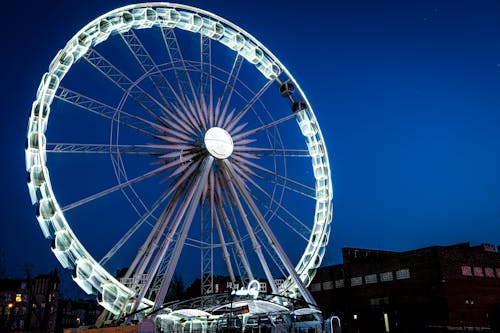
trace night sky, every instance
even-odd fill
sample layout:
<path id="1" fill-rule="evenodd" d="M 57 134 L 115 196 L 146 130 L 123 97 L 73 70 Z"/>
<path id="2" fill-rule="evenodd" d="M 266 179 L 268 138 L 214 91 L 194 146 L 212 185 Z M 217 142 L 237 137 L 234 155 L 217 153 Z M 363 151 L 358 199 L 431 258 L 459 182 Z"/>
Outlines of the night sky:
<path id="1" fill-rule="evenodd" d="M 329 151 L 333 177 L 335 210 L 331 238 L 323 264 L 341 263 L 340 250 L 343 246 L 400 251 L 435 245 L 445 245 L 463 242 L 500 244 L 500 2 L 475 0 L 465 1 L 262 1 L 220 1 L 187 1 L 183 3 L 206 9 L 235 23 L 255 36 L 283 62 L 303 88 L 316 113 Z M 1 28 L 4 37 L 0 57 L 2 66 L 1 93 L 3 158 L 2 163 L 2 227 L 0 248 L 4 255 L 8 276 L 21 277 L 27 263 L 34 274 L 45 273 L 59 266 L 39 228 L 28 196 L 24 157 L 25 134 L 31 106 L 41 77 L 58 50 L 84 25 L 101 14 L 131 2 L 119 1 L 10 1 L 3 9 Z"/>

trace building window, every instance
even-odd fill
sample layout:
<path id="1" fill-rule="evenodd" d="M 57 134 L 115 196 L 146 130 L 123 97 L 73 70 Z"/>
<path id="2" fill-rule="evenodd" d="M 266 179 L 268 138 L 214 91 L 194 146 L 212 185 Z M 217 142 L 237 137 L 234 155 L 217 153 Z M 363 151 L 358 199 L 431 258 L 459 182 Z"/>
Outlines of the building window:
<path id="1" fill-rule="evenodd" d="M 315 283 L 310 285 L 312 286 L 310 288 L 312 293 L 313 292 L 317 292 L 321 291 L 321 283 Z"/>
<path id="2" fill-rule="evenodd" d="M 389 304 L 389 297 L 383 297 L 381 298 L 373 298 L 369 299 L 369 304 L 372 306 L 378 306 L 382 305 Z"/>
<path id="3" fill-rule="evenodd" d="M 323 282 L 323 290 L 330 290 L 334 288 L 334 282 L 332 281 L 325 281 L 327 282 Z"/>
<path id="4" fill-rule="evenodd" d="M 385 282 L 392 281 L 393 279 L 393 272 L 382 272 L 384 273 L 380 273 L 380 281 Z"/>
<path id="5" fill-rule="evenodd" d="M 482 267 L 474 267 L 473 270 L 474 276 L 483 277 L 484 275 Z"/>
<path id="6" fill-rule="evenodd" d="M 396 278 L 397 280 L 408 279 L 410 278 L 410 273 L 409 269 L 403 269 L 396 271 Z"/>
<path id="7" fill-rule="evenodd" d="M 465 276 L 472 276 L 472 270 L 470 266 L 463 266 L 461 267 L 462 275 Z"/>
<path id="8" fill-rule="evenodd" d="M 355 277 L 351 278 L 351 286 L 357 286 L 362 285 L 362 277 Z"/>
<path id="9" fill-rule="evenodd" d="M 259 282 L 259 291 L 262 292 L 267 292 L 267 286 L 266 282 Z"/>
<path id="10" fill-rule="evenodd" d="M 365 283 L 367 284 L 371 284 L 379 282 L 377 280 L 377 274 L 369 274 L 371 275 L 366 275 L 365 278 Z"/>
<path id="11" fill-rule="evenodd" d="M 18 302 L 22 302 L 22 295 L 20 293 L 16 294 L 16 296 L 15 301 Z"/>
<path id="12" fill-rule="evenodd" d="M 495 276 L 493 268 L 488 267 L 484 269 L 485 276 L 490 278 L 494 278 Z"/>
<path id="13" fill-rule="evenodd" d="M 275 283 L 278 288 L 282 286 L 281 285 L 284 283 L 284 279 L 280 279 L 282 278 L 278 279 L 275 279 Z"/>
<path id="14" fill-rule="evenodd" d="M 344 286 L 344 280 L 342 279 L 338 280 L 336 280 L 335 283 L 335 288 L 343 288 Z"/>

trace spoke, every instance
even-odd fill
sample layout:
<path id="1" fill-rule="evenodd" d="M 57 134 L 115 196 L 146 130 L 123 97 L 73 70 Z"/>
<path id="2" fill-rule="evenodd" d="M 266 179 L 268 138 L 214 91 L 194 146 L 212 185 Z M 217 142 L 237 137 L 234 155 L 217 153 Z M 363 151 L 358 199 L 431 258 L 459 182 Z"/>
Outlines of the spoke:
<path id="1" fill-rule="evenodd" d="M 198 175 L 193 178 L 189 183 L 184 190 L 185 194 L 183 200 L 180 204 L 175 217 L 167 233 L 164 237 L 163 241 L 148 269 L 148 277 L 143 288 L 137 296 L 137 300 L 132 311 L 136 310 L 155 279 L 161 275 L 162 282 L 157 294 L 154 307 L 156 309 L 162 305 L 166 292 L 165 283 L 167 290 L 173 274 L 172 268 L 177 264 L 178 257 L 180 254 L 180 248 L 184 244 L 189 227 L 194 215 L 195 210 L 203 188 L 202 183 L 207 179 L 207 174 L 211 167 L 213 161 L 213 157 L 209 156 L 204 159 L 200 168 L 192 168 L 199 171 Z M 170 254 L 168 263 L 167 272 L 159 272 L 160 267 L 165 261 L 167 252 L 174 241 L 176 237 L 174 251 Z M 184 222 L 179 235 L 177 231 L 184 220 Z M 160 298 L 160 292 L 164 296 Z M 156 289 L 153 285 L 152 289 Z"/>
<path id="2" fill-rule="evenodd" d="M 201 61 L 200 68 L 200 91 L 203 96 L 207 93 L 210 93 L 211 87 L 212 89 L 211 82 L 212 77 L 211 74 L 211 39 L 201 34 L 200 35 L 200 63 Z"/>
<path id="3" fill-rule="evenodd" d="M 184 165 L 185 163 L 195 159 L 200 153 L 199 151 L 195 151 L 184 155 L 177 156 L 180 158 L 176 158 L 166 164 L 170 167 L 168 168 L 176 167 L 180 165 Z M 171 158 L 171 154 L 169 153 L 170 154 L 161 155 L 160 158 L 164 158 L 167 159 Z M 162 162 L 157 162 L 160 163 Z"/>
<path id="4" fill-rule="evenodd" d="M 226 265 L 228 272 L 230 280 L 234 283 L 236 280 L 234 273 L 233 267 L 232 267 L 230 255 L 228 251 L 222 228 L 221 223 L 217 214 L 214 214 L 215 220 L 215 224 L 221 245 L 223 259 Z M 215 210 L 215 206 L 212 199 L 211 205 L 211 209 Z"/>
<path id="5" fill-rule="evenodd" d="M 101 259 L 100 264 L 103 265 L 113 256 L 140 227 L 159 207 L 171 194 L 179 188 L 179 185 L 183 184 L 186 179 L 190 176 L 197 167 L 198 163 L 194 163 L 192 168 L 187 172 L 176 182 L 174 184 L 170 190 L 165 192 L 151 207 L 134 225 L 106 255 Z M 156 224 L 147 240 L 140 250 L 142 259 L 142 255 L 146 256 L 148 254 L 146 249 L 150 246 L 151 239 L 160 235 L 163 233 L 163 229 L 157 232 L 157 231 L 163 224 L 164 220 L 160 216 L 160 223 Z M 139 254 L 130 267 L 125 277 L 129 277 L 132 272 L 134 272 L 139 259 Z M 137 275 L 142 274 L 144 270 L 138 270 Z M 174 201 L 175 197 L 171 200 Z"/>
<path id="6" fill-rule="evenodd" d="M 276 205 L 280 209 L 290 217 L 291 217 L 292 221 L 295 221 L 297 225 L 296 224 L 295 228 L 291 226 L 291 221 L 285 223 L 295 232 L 300 236 L 307 239 L 307 236 L 311 233 L 311 229 L 306 225 L 297 217 L 291 212 L 283 206 L 277 201 L 251 178 L 244 172 L 239 172 L 239 174 L 244 176 L 250 183 L 267 197 L 271 203 Z M 232 167 L 237 171 L 237 167 L 236 165 Z"/>
<path id="7" fill-rule="evenodd" d="M 215 177 L 212 177 L 211 187 L 210 194 L 210 209 L 212 213 L 220 242 L 223 256 L 228 272 L 230 279 L 233 283 L 236 281 L 233 268 L 231 262 L 230 255 L 228 251 L 220 220 L 219 221 L 219 213 L 222 217 L 225 213 L 219 210 L 217 215 L 216 205 L 216 201 L 215 192 L 216 192 Z"/>
<path id="8" fill-rule="evenodd" d="M 186 104 L 181 101 L 182 100 L 186 101 L 191 100 L 199 107 L 199 103 L 197 95 L 186 67 L 186 64 L 176 36 L 174 30 L 171 28 L 162 28 L 161 31 L 164 42 L 173 67 L 174 73 L 176 77 L 179 89 L 180 98 L 177 99 L 180 104 Z M 197 112 L 191 113 L 193 117 L 197 118 Z M 196 121 L 201 123 L 201 118 Z"/>
<path id="9" fill-rule="evenodd" d="M 171 192 L 175 191 L 174 195 L 168 203 L 167 206 L 163 212 L 160 220 L 151 231 L 147 239 L 143 245 L 144 250 L 139 253 L 127 273 L 130 274 L 137 274 L 133 271 L 137 271 L 139 274 L 143 274 L 148 266 L 155 251 L 157 250 L 159 241 L 164 234 L 167 227 L 171 221 L 173 215 L 177 206 L 178 208 L 183 193 L 190 183 L 189 179 L 197 169 L 200 163 L 197 163 L 177 181 L 175 185 L 171 188 Z M 134 267 L 134 263 L 137 268 Z M 161 270 L 161 264 L 159 269 Z"/>
<path id="10" fill-rule="evenodd" d="M 190 94 L 195 95 L 195 92 L 190 78 L 185 65 L 185 61 L 176 36 L 174 30 L 171 28 L 162 28 L 161 31 L 165 46 L 173 67 L 174 73 L 176 77 L 178 85 L 181 98 L 184 98 Z"/>
<path id="11" fill-rule="evenodd" d="M 241 239 L 235 232 L 233 228 L 229 218 L 224 208 L 223 202 L 223 198 L 226 198 L 225 202 L 227 206 L 231 209 L 233 220 L 236 224 L 237 218 L 236 220 L 234 212 L 232 209 L 232 205 L 230 205 L 230 201 L 227 192 L 223 197 L 220 187 L 217 187 L 215 201 L 221 216 L 222 221 L 226 230 L 230 236 L 237 255 L 249 280 L 253 280 L 254 276 L 252 271 L 246 254 L 243 248 L 240 243 Z"/>
<path id="12" fill-rule="evenodd" d="M 211 118 L 211 124 L 216 125 L 217 125 L 218 119 L 220 118 L 221 106 L 221 100 L 222 99 L 218 98 L 213 110 Z M 212 97 L 213 99 L 213 96 Z"/>
<path id="13" fill-rule="evenodd" d="M 259 237 L 259 240 L 267 254 L 271 259 L 278 269 L 283 277 L 287 276 L 286 268 L 280 261 L 276 254 L 273 250 L 268 247 L 270 247 L 269 243 L 264 240 L 261 240 Z"/>
<path id="14" fill-rule="evenodd" d="M 245 180 L 252 181 L 249 183 L 253 184 L 253 180 L 252 176 L 257 176 L 256 174 L 248 172 L 245 168 L 240 168 L 236 165 L 233 165 L 234 169 L 244 181 Z M 284 191 L 277 193 L 277 186 L 272 186 L 272 190 L 269 198 L 265 200 L 270 200 L 271 204 L 275 202 L 279 202 L 283 201 Z M 270 209 L 266 212 L 266 216 L 268 212 L 272 215 L 266 218 L 270 221 L 274 216 L 276 213 L 275 209 L 274 211 Z M 275 199 L 275 195 L 279 194 L 279 199 Z M 248 186 L 247 183 L 244 185 Z M 249 192 L 252 193 L 253 196 L 253 192 Z"/>
<path id="15" fill-rule="evenodd" d="M 234 160 L 238 161 L 238 166 L 246 172 L 256 175 L 258 175 L 249 168 L 251 167 L 264 172 L 270 175 L 274 178 L 279 178 L 277 179 L 283 180 L 283 183 L 275 183 L 281 186 L 285 186 L 291 190 L 304 196 L 309 198 L 316 199 L 316 193 L 314 188 L 306 185 L 300 182 L 279 174 L 257 164 L 247 160 L 241 158 L 236 155 L 232 155 Z M 273 182 L 273 181 L 263 176 L 258 176 L 264 179 Z M 297 188 L 290 187 L 290 185 L 297 186 Z M 288 183 L 289 185 L 284 185 Z"/>
<path id="16" fill-rule="evenodd" d="M 210 111 L 207 107 L 206 103 L 212 103 L 212 76 L 211 53 L 211 38 L 205 36 L 200 33 L 200 59 L 201 63 L 200 68 L 200 92 L 201 96 L 200 101 L 202 105 L 202 110 L 205 111 L 205 123 L 213 126 L 213 121 L 214 120 L 210 121 Z"/>
<path id="17" fill-rule="evenodd" d="M 193 149 L 193 146 L 190 144 L 149 144 L 148 146 L 152 148 L 153 149 L 160 149 L 164 151 L 170 150 L 174 150 L 179 151 L 179 156 L 182 152 L 183 151 L 187 151 Z"/>
<path id="18" fill-rule="evenodd" d="M 180 107 L 176 105 L 172 105 L 172 107 L 179 119 L 178 120 L 179 124 L 184 124 L 181 122 L 185 122 L 186 123 L 182 126 L 184 127 L 191 133 L 196 137 L 197 133 L 196 128 L 199 132 L 198 126 L 196 124 L 196 120 L 190 112 L 185 110 L 187 108 L 186 107 L 183 101 L 179 102 Z"/>
<path id="19" fill-rule="evenodd" d="M 248 122 L 242 124 L 237 126 L 236 128 L 232 129 L 230 133 L 233 135 L 236 135 L 242 131 L 248 124 Z"/>
<path id="20" fill-rule="evenodd" d="M 196 212 L 201 194 L 208 177 L 207 177 L 212 165 L 214 158 L 210 155 L 205 158 L 201 167 L 200 173 L 195 183 L 195 190 L 189 201 L 189 206 L 186 213 L 182 217 L 184 221 L 180 235 L 175 245 L 174 252 L 167 268 L 167 270 L 163 275 L 162 282 L 155 299 L 155 303 L 154 308 L 157 309 L 162 305 L 166 294 L 170 285 L 171 280 L 179 259 L 181 251 L 183 247 L 195 213 Z"/>
<path id="21" fill-rule="evenodd" d="M 243 58 L 238 52 L 233 64 L 227 80 L 222 94 L 220 98 L 220 102 L 221 112 L 220 118 L 216 119 L 217 123 L 217 126 L 221 127 L 226 121 L 225 116 L 233 93 L 238 76 L 243 62 Z"/>
<path id="22" fill-rule="evenodd" d="M 306 242 L 309 240 L 308 237 L 310 235 L 311 231 L 310 229 L 301 225 L 298 226 L 302 231 L 296 230 L 297 226 L 293 226 L 286 218 L 281 216 L 277 211 L 273 216 L 274 216 L 284 224 L 287 226 L 300 237 L 306 241 Z M 258 198 L 257 197 L 257 196 L 251 193 L 253 199 L 259 202 L 266 210 L 271 211 L 272 211 L 272 207 L 264 202 L 265 201 Z M 270 202 L 272 203 L 270 204 L 274 203 L 276 202 Z"/>
<path id="23" fill-rule="evenodd" d="M 179 114 L 183 118 L 181 113 L 174 114 L 171 110 L 174 108 L 170 101 L 165 96 L 163 92 L 169 90 L 180 105 L 184 103 L 179 97 L 175 90 L 170 83 L 165 77 L 136 35 L 132 30 L 122 34 L 123 39 L 141 66 L 145 73 L 152 82 L 155 88 L 165 104 L 167 108 L 160 108 L 164 115 L 168 116 L 168 120 L 163 120 L 164 123 L 186 133 L 190 132 L 190 133 L 195 134 L 189 127 L 184 125 L 179 119 Z"/>
<path id="24" fill-rule="evenodd" d="M 115 121 L 122 125 L 130 128 L 153 138 L 158 138 L 158 136 L 150 131 L 151 127 L 158 129 L 157 125 L 151 126 L 152 123 L 141 118 L 105 104 L 89 97 L 71 90 L 63 87 L 59 87 L 58 94 L 54 96 L 63 101 L 76 106 L 84 110 L 112 121 Z M 144 125 L 150 125 L 145 128 Z"/>
<path id="25" fill-rule="evenodd" d="M 159 69 L 157 65 L 132 28 L 127 31 L 120 34 L 123 40 L 143 70 L 146 74 L 151 73 L 147 76 L 153 84 L 160 97 L 161 97 L 164 103 L 169 107 L 170 103 L 167 99 L 163 93 L 163 89 L 165 89 L 167 85 L 165 84 L 167 80 L 165 78 Z"/>
<path id="26" fill-rule="evenodd" d="M 234 127 L 244 116 L 252 107 L 255 103 L 267 90 L 272 84 L 276 80 L 270 80 L 265 83 L 265 84 L 252 98 L 241 110 L 238 114 L 238 115 L 231 119 L 229 116 L 223 126 L 228 132 L 231 132 Z"/>
<path id="27" fill-rule="evenodd" d="M 248 159 L 259 159 L 259 157 L 253 154 L 241 152 L 233 152 L 232 155 L 237 157 L 241 160 L 242 159 L 250 160 Z"/>
<path id="28" fill-rule="evenodd" d="M 233 246 L 229 248 L 231 249 L 231 252 L 232 254 L 235 259 L 236 263 L 236 267 L 238 275 L 240 279 L 240 281 L 245 281 L 245 277 L 243 274 L 244 274 L 243 270 L 244 270 L 243 264 L 238 259 L 235 248 Z M 247 279 L 250 281 L 254 280 L 249 278 L 248 279 L 248 275 L 246 278 Z"/>
<path id="29" fill-rule="evenodd" d="M 262 178 L 265 180 L 271 183 L 281 187 L 290 191 L 294 192 L 312 200 L 316 200 L 316 195 L 314 192 L 308 193 L 303 192 L 284 183 L 279 182 L 274 179 L 266 178 Z"/>
<path id="30" fill-rule="evenodd" d="M 211 171 L 202 193 L 199 205 L 200 231 L 200 271 L 201 291 L 201 295 L 209 294 L 213 292 L 213 265 L 214 239 L 213 235 L 214 215 L 215 212 L 211 209 L 210 203 L 207 199 L 207 195 L 210 184 L 213 182 L 213 174 Z M 204 212 L 207 205 L 210 206 L 206 213 Z M 205 216 L 209 214 L 209 218 Z"/>
<path id="31" fill-rule="evenodd" d="M 63 143 L 47 143 L 46 148 L 47 153 L 64 153 L 75 154 L 73 153 L 82 154 L 119 154 L 142 155 L 160 155 L 165 153 L 166 148 L 163 146 L 141 145 L 121 145 L 99 144 Z"/>
<path id="32" fill-rule="evenodd" d="M 147 211 L 147 206 L 132 185 L 120 190 L 133 209 L 139 218 L 142 214 L 143 209 Z M 125 166 L 123 162 L 122 154 L 119 153 L 115 154 L 109 154 L 109 157 L 113 165 L 114 172 L 118 183 L 120 183 L 127 180 L 128 178 Z"/>
<path id="33" fill-rule="evenodd" d="M 153 298 L 160 287 L 162 278 L 169 265 L 173 252 L 172 248 L 168 242 L 176 244 L 178 237 L 177 233 L 171 234 L 171 236 L 165 237 L 162 245 L 152 262 L 156 270 L 156 274 L 152 273 L 152 268 L 148 269 L 151 276 L 152 285 L 150 285 L 148 298 Z M 194 180 L 191 173 L 188 178 L 180 179 L 178 183 L 183 184 L 177 191 L 172 201 L 170 201 L 166 211 L 165 224 L 171 221 L 170 225 L 176 228 L 179 228 L 176 224 L 176 218 L 172 219 L 176 207 L 179 207 L 180 211 L 184 211 L 186 206 L 181 201 L 182 195 L 185 193 L 192 193 L 185 190 L 192 188 Z M 142 272 L 146 269 L 146 265 L 150 263 L 150 257 L 143 260 L 144 265 L 140 267 Z M 165 236 L 167 235 L 163 232 L 156 235 L 155 246 L 156 247 L 161 237 Z M 198 166 L 192 170 L 198 170 Z M 171 228 L 169 228 L 169 233 L 171 232 Z"/>
<path id="34" fill-rule="evenodd" d="M 242 220 L 250 237 L 254 251 L 256 254 L 267 278 L 272 290 L 273 294 L 278 294 L 279 292 L 269 267 L 265 258 L 262 251 L 261 246 L 258 241 L 249 220 L 234 186 L 233 182 L 235 179 L 233 174 L 229 168 L 229 164 L 227 160 L 223 160 L 225 164 L 224 165 L 224 173 L 231 196 L 232 202 L 234 202 Z M 237 182 L 236 184 L 238 187 L 239 185 Z M 241 194 L 241 188 L 240 191 Z"/>
<path id="35" fill-rule="evenodd" d="M 199 131 L 205 131 L 207 128 L 207 124 L 205 121 L 205 119 L 201 109 L 201 104 L 196 101 L 194 102 L 188 99 L 187 101 L 187 105 L 192 114 L 195 114 L 197 118 L 197 127 Z"/>
<path id="36" fill-rule="evenodd" d="M 162 166 L 147 173 L 114 186 L 97 193 L 75 202 L 65 206 L 62 209 L 63 212 L 68 211 L 77 207 L 105 196 L 110 194 L 125 187 L 142 181 L 155 176 L 163 172 L 169 168 L 169 164 Z"/>
<path id="37" fill-rule="evenodd" d="M 164 105 L 135 83 L 109 61 L 94 49 L 90 48 L 88 52 L 83 58 L 88 62 L 126 94 L 128 93 L 139 106 L 147 113 L 159 122 L 163 124 L 163 120 L 147 106 L 145 104 L 147 99 L 152 103 L 154 108 L 161 110 L 165 113 L 166 109 Z"/>
<path id="38" fill-rule="evenodd" d="M 284 265 L 289 275 L 297 287 L 307 303 L 311 304 L 311 306 L 316 306 L 316 303 L 312 296 L 300 278 L 293 265 L 279 242 L 259 210 L 257 206 L 248 192 L 242 181 L 232 168 L 232 166 L 227 159 L 224 161 L 225 169 L 232 179 L 256 220 L 266 236 L 269 243 L 278 256 L 280 260 Z M 273 281 L 274 286 L 273 291 L 277 289 Z"/>
<path id="39" fill-rule="evenodd" d="M 250 152 L 257 156 L 276 156 L 295 157 L 299 157 L 310 158 L 311 157 L 307 149 L 302 149 L 268 148 L 254 147 L 244 146 L 235 146 L 235 153 L 242 152 Z"/>
<path id="40" fill-rule="evenodd" d="M 273 173 L 271 177 L 267 176 L 259 175 L 244 165 L 239 166 L 242 175 L 247 176 L 253 175 L 267 182 L 281 187 L 288 190 L 296 193 L 312 200 L 316 200 L 316 194 L 313 188 L 304 189 L 304 185 L 297 182 L 298 186 L 302 186 L 302 190 L 299 189 L 292 186 L 290 186 L 294 184 L 288 184 L 287 181 L 280 182 L 278 179 L 283 180 L 278 174 Z M 240 159 L 235 158 L 236 162 Z"/>
<path id="41" fill-rule="evenodd" d="M 125 91 L 133 86 L 133 81 L 129 78 L 122 72 L 93 48 L 89 48 L 89 50 L 83 57 L 85 60 L 107 78 L 120 89 Z"/>
<path id="42" fill-rule="evenodd" d="M 234 136 L 232 141 L 236 142 L 241 139 L 245 138 L 260 131 L 276 126 L 295 117 L 295 114 L 289 114 L 289 115 L 274 121 L 268 124 L 263 125 L 254 129 L 248 131 Z"/>
<path id="43" fill-rule="evenodd" d="M 150 209 L 146 212 L 126 233 L 106 254 L 99 262 L 100 265 L 105 265 L 111 258 L 130 238 L 143 224 L 153 213 L 159 206 L 167 198 L 167 194 L 165 192 Z M 128 273 L 125 277 L 129 277 Z"/>
<path id="44" fill-rule="evenodd" d="M 182 105 L 182 102 L 177 93 L 168 80 L 167 80 L 158 66 L 152 58 L 133 30 L 129 30 L 128 32 L 122 33 L 122 37 L 132 53 L 154 86 L 156 90 L 162 99 L 166 106 L 166 109 L 162 109 L 164 115 L 168 116 L 168 120 L 163 120 L 178 131 L 182 131 L 187 134 L 189 132 L 194 134 L 188 126 L 186 126 L 178 119 L 179 117 L 172 112 L 173 106 L 169 100 L 165 97 L 164 92 L 169 90 L 177 101 Z"/>
<path id="45" fill-rule="evenodd" d="M 174 138 L 180 139 L 180 142 L 189 142 L 193 140 L 193 138 L 192 137 L 187 135 L 182 132 L 175 130 L 176 129 L 165 128 L 164 130 L 167 135 L 163 137 L 164 142 L 165 141 L 172 142 L 177 142 L 179 141 Z"/>
<path id="46" fill-rule="evenodd" d="M 212 127 L 214 123 L 214 112 L 212 103 L 213 95 L 212 89 L 210 86 L 210 91 L 208 99 L 209 100 L 207 103 L 207 98 L 205 98 L 202 94 L 200 101 L 201 105 L 201 109 L 205 112 L 205 116 L 206 120 L 205 120 L 207 128 Z"/>

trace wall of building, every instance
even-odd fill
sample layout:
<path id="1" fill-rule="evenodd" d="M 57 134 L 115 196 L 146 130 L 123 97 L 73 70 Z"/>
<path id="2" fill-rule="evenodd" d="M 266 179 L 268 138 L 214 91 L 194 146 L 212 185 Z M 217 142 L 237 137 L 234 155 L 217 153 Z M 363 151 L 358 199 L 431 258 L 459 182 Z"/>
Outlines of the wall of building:
<path id="1" fill-rule="evenodd" d="M 403 252 L 395 252 L 350 248 L 343 248 L 343 264 L 325 267 L 319 269 L 310 287 L 312 293 L 319 305 L 326 314 L 336 314 L 340 316 L 344 324 L 345 331 L 376 332 L 399 331 L 429 327 L 467 328 L 478 327 L 488 328 L 495 327 L 496 308 L 500 302 L 500 268 L 500 253 L 490 247 L 488 252 L 484 247 L 471 247 L 468 243 L 449 246 L 438 246 Z M 463 275 L 461 269 L 470 265 L 472 271 L 471 276 Z"/>
<path id="2" fill-rule="evenodd" d="M 484 245 L 476 247 L 471 247 L 465 244 L 460 246 L 441 248 L 440 253 L 440 266 L 442 270 L 446 302 L 448 306 L 449 325 L 453 326 L 476 327 L 488 327 L 492 325 L 497 325 L 498 318 L 495 314 L 495 309 L 500 303 L 500 253 L 496 251 L 494 247 Z"/>
<path id="3" fill-rule="evenodd" d="M 0 329 L 3 331 L 16 331 L 20 332 L 24 331 L 37 332 L 51 332 L 55 331 L 58 300 L 59 294 L 59 279 L 56 270 L 52 273 L 38 276 L 34 278 L 18 279 L 0 280 Z"/>

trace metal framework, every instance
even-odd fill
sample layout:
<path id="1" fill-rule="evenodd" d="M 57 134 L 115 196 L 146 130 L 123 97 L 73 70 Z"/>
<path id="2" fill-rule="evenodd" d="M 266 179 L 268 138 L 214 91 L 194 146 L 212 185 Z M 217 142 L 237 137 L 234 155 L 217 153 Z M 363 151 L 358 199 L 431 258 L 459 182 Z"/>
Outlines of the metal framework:
<path id="1" fill-rule="evenodd" d="M 37 209 L 37 219 L 45 237 L 53 239 L 52 251 L 65 268 L 73 269 L 74 281 L 89 294 L 97 294 L 101 305 L 114 316 L 122 316 L 147 307 L 158 310 L 164 301 L 184 249 L 199 249 L 199 263 L 182 263 L 199 267 L 202 294 L 214 293 L 214 275 L 226 274 L 234 285 L 242 285 L 260 276 L 266 278 L 273 294 L 303 298 L 308 303 L 315 304 L 307 288 L 321 262 L 329 236 L 332 216 L 332 188 L 328 155 L 318 122 L 304 93 L 294 78 L 277 58 L 249 33 L 221 17 L 194 7 L 169 3 L 153 2 L 122 7 L 100 16 L 85 26 L 59 51 L 41 80 L 29 121 L 25 154 L 30 196 Z M 100 206 L 102 213 L 92 228 L 97 232 L 116 215 L 120 222 L 117 235 L 99 260 L 83 246 L 74 225 L 88 206 Z M 83 190 L 77 196 L 64 196 L 65 185 L 57 180 L 65 169 L 73 190 Z M 120 281 L 111 274 L 114 260 L 129 267 Z M 108 206 L 117 196 L 129 206 L 127 219 L 123 206 Z M 48 131 L 49 116 L 53 111 L 55 128 Z M 123 254 L 131 249 L 136 253 L 125 260 Z M 54 165 L 54 186 L 48 173 Z M 102 167 L 102 158 L 108 158 L 108 169 Z M 77 166 L 70 164 L 74 155 L 79 158 Z M 81 79 L 86 71 L 90 78 Z"/>

